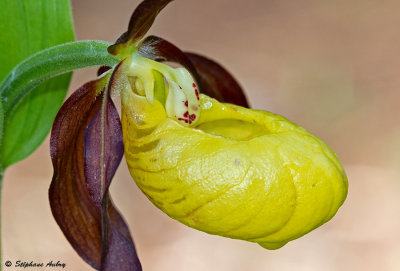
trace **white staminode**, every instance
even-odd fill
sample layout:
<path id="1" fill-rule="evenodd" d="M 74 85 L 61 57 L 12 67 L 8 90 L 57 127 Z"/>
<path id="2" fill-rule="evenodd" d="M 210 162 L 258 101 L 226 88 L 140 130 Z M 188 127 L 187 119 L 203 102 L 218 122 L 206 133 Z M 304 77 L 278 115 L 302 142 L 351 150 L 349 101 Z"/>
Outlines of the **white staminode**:
<path id="1" fill-rule="evenodd" d="M 189 72 L 184 68 L 173 68 L 169 66 L 141 56 L 137 52 L 131 55 L 131 62 L 128 71 L 128 76 L 135 78 L 135 90 L 139 95 L 146 96 L 149 103 L 154 104 L 154 94 L 155 80 L 153 70 L 160 72 L 163 76 L 166 82 L 166 96 L 165 109 L 168 116 L 186 125 L 192 125 L 198 120 L 200 112 L 199 92 L 193 79 Z"/>

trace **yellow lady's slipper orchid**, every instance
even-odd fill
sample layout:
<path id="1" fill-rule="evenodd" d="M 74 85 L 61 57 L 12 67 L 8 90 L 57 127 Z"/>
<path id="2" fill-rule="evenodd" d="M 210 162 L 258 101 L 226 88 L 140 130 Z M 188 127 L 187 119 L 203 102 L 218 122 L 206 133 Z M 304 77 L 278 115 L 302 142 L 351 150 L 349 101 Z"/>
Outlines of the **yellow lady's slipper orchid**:
<path id="1" fill-rule="evenodd" d="M 128 28 L 108 50 L 118 64 L 99 68 L 97 79 L 85 84 L 71 95 L 59 111 L 53 125 L 50 143 L 54 173 L 49 192 L 50 204 L 53 215 L 67 239 L 82 258 L 97 270 L 141 271 L 142 267 L 127 225 L 113 204 L 108 189 L 124 153 L 131 175 L 139 187 L 154 204 L 171 217 L 191 227 L 208 233 L 255 242 L 268 249 L 276 249 L 316 228 L 331 219 L 345 200 L 348 186 L 346 175 L 336 156 L 324 142 L 283 117 L 267 112 L 249 109 L 244 92 L 234 78 L 219 64 L 201 55 L 182 51 L 170 42 L 155 36 L 144 37 L 157 15 L 171 0 L 143 0 L 133 13 Z M 121 119 L 111 97 L 120 95 L 122 103 Z M 183 67 L 175 68 L 161 63 L 166 61 L 177 63 Z"/>
<path id="2" fill-rule="evenodd" d="M 335 154 L 324 142 L 301 127 L 278 115 L 263 111 L 249 109 L 219 102 L 205 95 L 198 95 L 195 83 L 188 72 L 182 68 L 175 69 L 160 63 L 133 54 L 130 61 L 126 66 L 129 83 L 121 90 L 123 138 L 126 158 L 131 175 L 139 187 L 156 206 L 171 217 L 191 227 L 212 234 L 255 242 L 268 249 L 276 249 L 318 227 L 332 218 L 346 198 L 348 185 L 346 175 Z"/>

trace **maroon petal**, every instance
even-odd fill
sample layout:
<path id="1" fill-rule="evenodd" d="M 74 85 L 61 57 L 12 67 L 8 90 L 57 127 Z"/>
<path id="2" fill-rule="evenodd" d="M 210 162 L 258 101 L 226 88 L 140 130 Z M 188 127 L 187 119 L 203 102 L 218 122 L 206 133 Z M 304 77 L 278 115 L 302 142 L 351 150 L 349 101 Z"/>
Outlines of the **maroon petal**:
<path id="1" fill-rule="evenodd" d="M 87 83 L 75 92 L 71 96 L 63 105 L 57 115 L 52 129 L 50 145 L 51 156 L 54 169 L 54 173 L 49 192 L 50 203 L 53 214 L 58 224 L 68 240 L 80 256 L 88 263 L 95 268 L 99 270 L 101 258 L 101 237 L 101 227 L 98 225 L 101 218 L 100 210 L 94 203 L 87 190 L 86 185 L 84 171 L 84 128 L 89 121 L 96 113 L 100 109 L 101 101 L 96 99 L 97 91 L 101 90 L 105 84 L 104 80 L 98 80 Z"/>
<path id="2" fill-rule="evenodd" d="M 153 24 L 155 19 L 161 10 L 168 4 L 174 0 L 145 0 L 139 4 L 133 13 L 130 19 L 127 32 L 121 35 L 115 44 L 109 47 L 109 52 L 114 55 L 118 54 L 122 51 L 124 46 L 130 46 L 142 38 L 147 32 Z"/>
<path id="3" fill-rule="evenodd" d="M 103 93 L 106 98 L 102 103 L 101 109 L 91 121 L 85 131 L 85 172 L 87 187 L 94 203 L 101 208 L 103 240 L 101 270 L 118 270 L 122 271 L 141 270 L 141 265 L 136 253 L 135 247 L 127 226 L 123 219 L 113 205 L 108 192 L 109 185 L 122 158 L 124 149 L 123 148 L 122 129 L 119 116 L 110 96 L 112 90 L 115 83 L 115 76 L 118 71 L 118 66 L 110 78 L 107 90 Z"/>
<path id="4" fill-rule="evenodd" d="M 101 104 L 95 115 L 90 121 L 84 131 L 84 167 L 85 179 L 88 191 L 93 201 L 97 206 L 101 207 L 103 198 L 109 187 L 111 180 L 115 173 L 122 158 L 124 150 L 122 139 L 122 130 L 118 113 L 110 97 L 110 92 L 108 89 L 101 93 L 97 99 Z"/>
<path id="5" fill-rule="evenodd" d="M 191 72 L 198 84 L 201 92 L 222 102 L 232 103 L 240 106 L 249 107 L 247 100 L 242 89 L 230 73 L 217 63 L 211 60 L 199 55 L 191 53 L 185 53 L 169 42 L 161 38 L 153 36 L 148 36 L 142 43 L 139 48 L 139 53 L 143 56 L 160 62 L 167 61 L 179 63 Z"/>
<path id="6" fill-rule="evenodd" d="M 168 4 L 174 0 L 145 0 L 140 3 L 131 16 L 129 24 L 127 33 L 128 39 L 135 40 L 139 40 L 145 35 L 152 25 L 156 17 L 163 8 Z"/>
<path id="7" fill-rule="evenodd" d="M 199 75 L 202 87 L 201 91 L 207 95 L 216 99 L 223 102 L 230 103 L 245 107 L 249 107 L 246 97 L 243 90 L 231 74 L 225 69 L 220 65 L 214 61 L 202 56 L 193 53 L 185 52 L 186 55 L 190 60 L 195 67 Z"/>
<path id="8" fill-rule="evenodd" d="M 106 77 L 98 80 L 87 83 L 79 89 L 64 103 L 57 116 L 54 123 L 51 136 L 51 154 L 54 170 L 53 178 L 49 192 L 50 204 L 54 217 L 68 240 L 80 256 L 93 267 L 98 270 L 141 270 L 141 266 L 136 254 L 135 248 L 127 226 L 118 212 L 113 205 L 108 193 L 108 187 L 123 155 L 122 134 L 120 120 L 109 94 L 112 86 L 111 82 L 103 93 L 97 94 L 106 86 Z M 111 79 L 115 77 L 115 70 Z"/>

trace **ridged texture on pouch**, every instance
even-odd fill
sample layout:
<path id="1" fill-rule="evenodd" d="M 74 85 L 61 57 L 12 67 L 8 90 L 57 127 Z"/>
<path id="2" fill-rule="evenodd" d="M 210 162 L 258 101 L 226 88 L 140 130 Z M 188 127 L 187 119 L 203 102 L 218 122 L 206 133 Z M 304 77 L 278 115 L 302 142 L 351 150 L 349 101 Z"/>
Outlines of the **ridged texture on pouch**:
<path id="1" fill-rule="evenodd" d="M 163 106 L 157 101 L 152 104 L 148 103 L 145 97 L 138 96 L 128 88 L 121 92 L 123 137 L 127 162 L 131 175 L 139 187 L 154 204 L 171 217 L 193 228 L 212 234 L 255 242 L 268 249 L 276 249 L 316 228 L 331 219 L 343 202 L 347 194 L 347 180 L 344 170 L 335 155 L 327 145 L 319 139 L 281 116 L 267 112 L 249 109 L 229 104 L 225 104 L 201 94 L 201 116 L 195 127 L 186 127 L 167 117 Z"/>

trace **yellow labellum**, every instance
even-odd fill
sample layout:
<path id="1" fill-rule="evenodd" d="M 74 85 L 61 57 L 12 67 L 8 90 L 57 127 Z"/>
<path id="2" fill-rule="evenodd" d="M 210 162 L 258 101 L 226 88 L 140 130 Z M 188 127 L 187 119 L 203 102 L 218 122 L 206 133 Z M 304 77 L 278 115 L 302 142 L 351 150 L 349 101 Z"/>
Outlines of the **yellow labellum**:
<path id="1" fill-rule="evenodd" d="M 332 218 L 346 198 L 348 185 L 344 170 L 332 150 L 322 141 L 302 128 L 283 117 L 272 113 L 244 108 L 230 104 L 225 104 L 204 95 L 200 95 L 200 115 L 195 125 L 189 127 L 168 116 L 163 105 L 155 99 L 152 104 L 143 96 L 137 94 L 128 87 L 121 91 L 122 105 L 122 124 L 126 159 L 131 175 L 139 187 L 156 206 L 171 217 L 190 227 L 212 234 L 255 242 L 268 249 L 276 249 L 318 227 Z"/>

